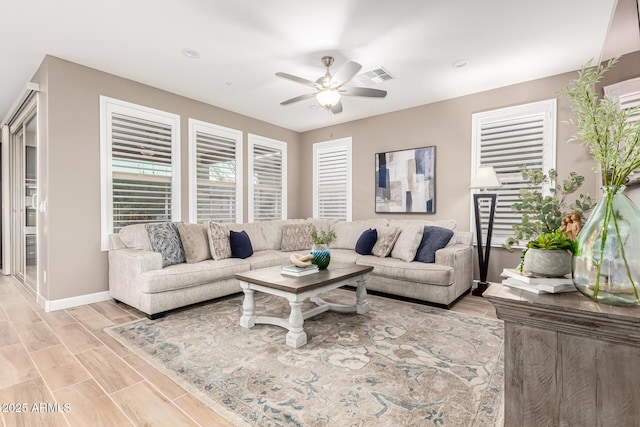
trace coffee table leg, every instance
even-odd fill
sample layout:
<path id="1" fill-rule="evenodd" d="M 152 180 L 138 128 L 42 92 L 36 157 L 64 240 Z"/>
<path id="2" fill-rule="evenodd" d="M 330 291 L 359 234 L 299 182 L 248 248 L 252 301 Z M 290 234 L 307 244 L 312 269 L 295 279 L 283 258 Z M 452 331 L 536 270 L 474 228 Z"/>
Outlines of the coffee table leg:
<path id="1" fill-rule="evenodd" d="M 241 286 L 243 290 L 244 294 L 243 307 L 243 313 L 240 320 L 240 326 L 247 328 L 252 328 L 255 324 L 255 303 L 254 296 L 255 290 L 249 289 L 249 285 L 245 282 L 241 282 Z"/>
<path id="2" fill-rule="evenodd" d="M 364 314 L 368 312 L 369 308 L 367 299 L 366 286 L 366 277 L 361 277 L 357 280 L 356 299 L 356 314 Z"/>
<path id="3" fill-rule="evenodd" d="M 307 335 L 303 328 L 304 320 L 301 308 L 302 308 L 303 302 L 289 300 L 289 303 L 291 310 L 289 318 L 289 331 L 286 336 L 286 344 L 295 348 L 299 348 L 307 343 Z"/>

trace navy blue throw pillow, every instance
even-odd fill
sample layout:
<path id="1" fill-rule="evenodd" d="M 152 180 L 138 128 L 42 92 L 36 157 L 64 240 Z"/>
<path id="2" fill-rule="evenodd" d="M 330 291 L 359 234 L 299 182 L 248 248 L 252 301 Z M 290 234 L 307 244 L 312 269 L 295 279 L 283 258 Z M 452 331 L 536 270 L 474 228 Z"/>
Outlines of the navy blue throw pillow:
<path id="1" fill-rule="evenodd" d="M 371 255 L 372 250 L 377 240 L 378 236 L 376 229 L 368 229 L 362 233 L 357 242 L 355 247 L 355 251 L 359 254 L 364 255 Z"/>
<path id="2" fill-rule="evenodd" d="M 252 255 L 253 251 L 250 239 L 246 231 L 237 232 L 230 230 L 230 237 L 229 235 L 232 257 L 245 259 Z"/>
<path id="3" fill-rule="evenodd" d="M 415 261 L 426 263 L 435 263 L 435 252 L 440 249 L 444 248 L 448 243 L 455 233 L 451 230 L 446 228 L 434 226 L 425 226 L 423 232 L 423 236 L 415 257 Z"/>

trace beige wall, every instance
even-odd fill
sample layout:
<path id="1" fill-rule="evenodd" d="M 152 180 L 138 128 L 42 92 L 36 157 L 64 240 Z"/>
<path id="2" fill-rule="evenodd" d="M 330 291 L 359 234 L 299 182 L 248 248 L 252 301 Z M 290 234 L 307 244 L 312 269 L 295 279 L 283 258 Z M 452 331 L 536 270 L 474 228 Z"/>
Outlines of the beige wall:
<path id="1" fill-rule="evenodd" d="M 51 286 L 43 296 L 50 301 L 108 290 L 107 254 L 100 249 L 100 187 L 99 96 L 103 95 L 181 115 L 181 214 L 183 222 L 188 220 L 188 117 L 244 131 L 244 153 L 247 153 L 247 134 L 252 133 L 288 143 L 288 159 L 298 158 L 298 133 L 209 105 L 53 57 L 47 56 L 34 80 L 48 80 L 46 104 L 40 106 L 48 113 L 48 159 L 40 159 L 48 164 L 48 174 L 44 185 L 48 192 L 48 223 L 46 233 L 48 237 L 48 280 Z M 289 164 L 289 194 L 299 194 L 298 165 L 295 161 Z M 289 197 L 288 215 L 295 217 L 301 215 L 295 197 Z M 245 198 L 244 202 L 246 219 L 247 156 L 245 156 L 244 172 Z"/>
<path id="2" fill-rule="evenodd" d="M 50 301 L 108 290 L 107 254 L 100 249 L 100 167 L 99 144 L 99 96 L 104 95 L 181 115 L 182 219 L 188 220 L 187 146 L 189 117 L 244 131 L 244 152 L 247 153 L 247 134 L 252 133 L 288 142 L 288 212 L 290 218 L 311 216 L 312 143 L 344 137 L 353 137 L 353 219 L 379 217 L 398 218 L 455 219 L 460 230 L 470 229 L 471 114 L 504 107 L 553 98 L 557 90 L 565 86 L 575 74 L 569 73 L 396 112 L 299 134 L 295 132 L 112 75 L 53 57 L 47 57 L 33 79 L 42 85 L 41 119 L 46 130 L 40 135 L 46 146 L 40 148 L 40 170 L 44 183 L 41 195 L 48 202 L 48 215 L 40 215 L 41 255 L 40 262 L 50 284 L 42 295 Z M 418 147 L 436 145 L 436 213 L 430 215 L 374 214 L 374 153 Z M 584 191 L 597 196 L 599 183 L 592 169 L 594 163 L 584 148 L 578 143 L 565 143 L 574 130 L 563 122 L 571 116 L 566 98 L 558 100 L 557 169 L 562 178 L 572 170 L 585 176 Z M 608 77 L 607 84 L 638 76 L 640 68 L 640 52 L 626 56 Z M 493 248 L 490 257 L 489 279 L 496 280 L 503 267 L 516 265 L 519 259 L 518 251 L 511 254 L 499 248 Z M 246 216 L 247 158 L 245 154 L 244 168 L 245 220 Z"/>

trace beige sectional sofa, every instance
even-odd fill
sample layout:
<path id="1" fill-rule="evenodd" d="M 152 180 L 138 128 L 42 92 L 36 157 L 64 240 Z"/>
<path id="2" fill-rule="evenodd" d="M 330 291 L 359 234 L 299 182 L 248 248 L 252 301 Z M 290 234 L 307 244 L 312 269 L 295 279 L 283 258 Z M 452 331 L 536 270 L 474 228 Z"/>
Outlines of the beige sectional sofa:
<path id="1" fill-rule="evenodd" d="M 334 230 L 338 238 L 330 245 L 332 263 L 353 263 L 374 266 L 366 286 L 368 290 L 435 303 L 447 307 L 472 287 L 472 236 L 470 232 L 456 231 L 455 221 L 438 221 L 373 219 L 348 222 L 311 219 L 294 219 L 242 224 L 225 224 L 230 230 L 246 232 L 251 241 L 254 253 L 246 259 L 235 258 L 211 259 L 190 263 L 185 262 L 163 267 L 163 255 L 153 251 L 144 224 L 128 226 L 110 237 L 109 264 L 109 289 L 112 297 L 145 313 L 149 318 L 156 318 L 173 309 L 208 300 L 241 292 L 239 282 L 233 277 L 237 273 L 271 266 L 288 264 L 291 252 L 305 252 L 304 248 L 294 248 L 296 242 L 289 239 L 291 230 L 312 225 L 319 230 Z M 454 234 L 447 246 L 435 252 L 435 263 L 413 262 L 416 229 L 421 230 L 427 224 L 454 230 Z M 388 257 L 361 255 L 355 251 L 357 240 L 365 230 L 376 229 L 379 233 L 398 227 L 401 231 Z M 298 242 L 309 251 L 310 245 Z M 283 241 L 283 231 L 287 238 Z"/>

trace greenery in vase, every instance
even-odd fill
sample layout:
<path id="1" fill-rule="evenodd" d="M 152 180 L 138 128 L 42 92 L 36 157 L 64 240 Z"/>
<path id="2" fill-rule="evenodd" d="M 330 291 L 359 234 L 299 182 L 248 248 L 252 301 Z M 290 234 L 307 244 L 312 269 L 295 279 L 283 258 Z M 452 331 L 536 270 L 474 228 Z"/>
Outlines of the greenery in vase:
<path id="1" fill-rule="evenodd" d="M 630 117 L 640 113 L 640 107 L 621 109 L 616 102 L 606 96 L 601 99 L 596 91 L 596 86 L 602 79 L 605 73 L 615 65 L 618 59 L 614 58 L 603 65 L 593 67 L 590 61 L 582 67 L 577 77 L 565 88 L 558 93 L 568 96 L 572 103 L 571 107 L 575 119 L 568 122 L 576 126 L 577 132 L 571 139 L 580 141 L 587 147 L 597 164 L 596 171 L 602 172 L 606 202 L 603 224 L 600 237 L 599 260 L 603 259 L 610 222 L 613 222 L 621 257 L 624 262 L 628 277 L 633 287 L 636 300 L 638 299 L 638 290 L 631 274 L 619 228 L 617 217 L 612 204 L 613 197 L 625 184 L 630 174 L 640 167 L 640 121 L 629 120 Z M 596 261 L 596 281 L 594 285 L 593 298 L 597 300 L 600 284 L 602 261 Z"/>
<path id="2" fill-rule="evenodd" d="M 328 231 L 330 232 L 324 231 L 318 232 L 314 225 L 311 230 L 310 235 L 315 245 L 316 244 L 328 244 L 334 241 L 338 237 L 334 231 Z"/>
<path id="3" fill-rule="evenodd" d="M 556 182 L 557 174 L 556 169 L 550 169 L 546 175 L 539 169 L 528 169 L 524 165 L 521 170 L 523 180 L 530 182 L 531 188 L 521 189 L 519 193 L 519 201 L 511 205 L 511 209 L 521 215 L 521 222 L 512 226 L 514 233 L 502 246 L 510 251 L 513 246 L 523 241 L 531 240 L 544 233 L 554 233 L 562 224 L 562 216 L 576 211 L 583 219 L 586 212 L 590 211 L 595 205 L 589 194 L 580 194 L 576 200 L 567 206 L 565 198 L 579 189 L 584 181 L 584 177 L 573 172 L 561 183 Z M 549 186 L 548 194 L 544 194 L 539 188 L 545 184 Z"/>

